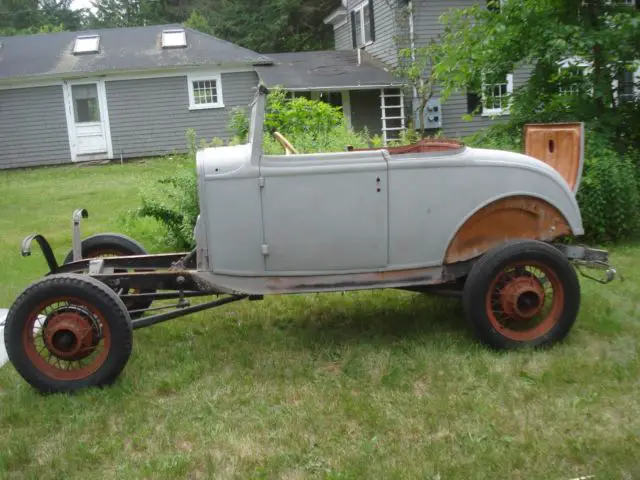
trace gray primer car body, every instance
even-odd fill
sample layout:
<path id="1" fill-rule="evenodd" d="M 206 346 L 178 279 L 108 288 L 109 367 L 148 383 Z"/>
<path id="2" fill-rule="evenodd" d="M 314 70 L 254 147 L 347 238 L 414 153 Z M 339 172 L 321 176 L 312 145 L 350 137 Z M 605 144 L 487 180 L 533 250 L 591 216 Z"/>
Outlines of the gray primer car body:
<path id="1" fill-rule="evenodd" d="M 463 224 L 482 208 L 504 198 L 520 196 L 540 199 L 554 207 L 563 215 L 573 235 L 583 235 L 581 215 L 575 196 L 565 180 L 554 168 L 532 157 L 511 152 L 464 147 L 448 152 L 392 155 L 385 149 L 367 151 L 290 155 L 263 155 L 262 138 L 265 95 L 257 95 L 252 111 L 250 142 L 244 145 L 203 149 L 196 154 L 201 213 L 196 228 L 198 275 L 201 280 L 225 291 L 255 294 L 324 291 L 437 284 L 448 280 L 445 265 L 446 250 Z"/>

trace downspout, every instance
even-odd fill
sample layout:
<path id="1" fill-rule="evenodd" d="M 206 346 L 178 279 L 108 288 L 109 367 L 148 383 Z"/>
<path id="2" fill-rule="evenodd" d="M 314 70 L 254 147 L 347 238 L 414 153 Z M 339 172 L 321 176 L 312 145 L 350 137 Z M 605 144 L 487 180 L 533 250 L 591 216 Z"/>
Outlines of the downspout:
<path id="1" fill-rule="evenodd" d="M 412 0 L 408 1 L 409 25 L 410 45 L 412 62 L 415 62 L 416 57 L 415 54 L 415 33 L 413 11 L 413 4 Z M 417 90 L 415 86 L 413 86 L 413 99 L 417 98 Z"/>

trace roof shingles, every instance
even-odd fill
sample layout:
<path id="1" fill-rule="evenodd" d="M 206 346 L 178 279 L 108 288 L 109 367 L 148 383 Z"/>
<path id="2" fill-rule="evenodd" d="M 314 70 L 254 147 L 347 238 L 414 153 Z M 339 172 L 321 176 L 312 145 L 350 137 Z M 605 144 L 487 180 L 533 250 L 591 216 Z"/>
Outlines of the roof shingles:
<path id="1" fill-rule="evenodd" d="M 5 79 L 51 77 L 77 77 L 101 73 L 154 70 L 199 66 L 238 65 L 262 65 L 272 63 L 270 58 L 231 43 L 186 27 L 187 47 L 181 48 L 162 49 L 161 44 L 162 30 L 182 27 L 178 25 L 159 25 L 143 27 L 102 29 L 79 32 L 66 32 L 10 37 L 0 37 L 0 80 Z M 79 35 L 100 34 L 100 49 L 98 53 L 73 54 L 74 41 Z"/>
<path id="2" fill-rule="evenodd" d="M 361 63 L 358 62 L 358 55 L 357 51 L 322 51 L 289 53 L 267 54 L 274 62 L 271 66 L 259 66 L 255 69 L 267 87 L 281 86 L 289 90 L 308 90 L 362 88 L 372 88 L 396 85 L 402 85 L 402 81 L 394 76 L 384 65 L 365 52 L 361 52 Z"/>

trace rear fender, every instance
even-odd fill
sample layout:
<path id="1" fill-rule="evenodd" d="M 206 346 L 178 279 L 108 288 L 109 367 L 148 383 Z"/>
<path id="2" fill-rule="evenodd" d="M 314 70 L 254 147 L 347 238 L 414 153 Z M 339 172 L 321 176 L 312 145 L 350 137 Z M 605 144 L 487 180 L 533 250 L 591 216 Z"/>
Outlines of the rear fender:
<path id="1" fill-rule="evenodd" d="M 532 239 L 544 241 L 551 241 L 557 238 L 572 234 L 571 224 L 567 218 L 559 209 L 542 199 L 529 196 L 519 195 L 506 197 L 493 201 L 476 211 L 466 219 L 456 232 L 448 246 L 444 263 L 449 264 L 466 261 L 477 257 L 494 247 L 507 241 L 517 239 Z"/>

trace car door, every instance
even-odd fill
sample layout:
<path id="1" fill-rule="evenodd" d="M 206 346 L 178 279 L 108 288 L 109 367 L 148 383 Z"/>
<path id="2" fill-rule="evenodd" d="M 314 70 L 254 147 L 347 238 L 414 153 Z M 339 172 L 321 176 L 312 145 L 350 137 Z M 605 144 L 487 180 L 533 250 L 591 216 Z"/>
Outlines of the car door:
<path id="1" fill-rule="evenodd" d="M 263 211 L 264 241 L 262 248 L 266 271 L 299 273 L 349 271 L 384 268 L 388 260 L 388 219 L 387 160 L 381 151 L 297 155 L 262 156 L 260 168 L 261 198 Z"/>

